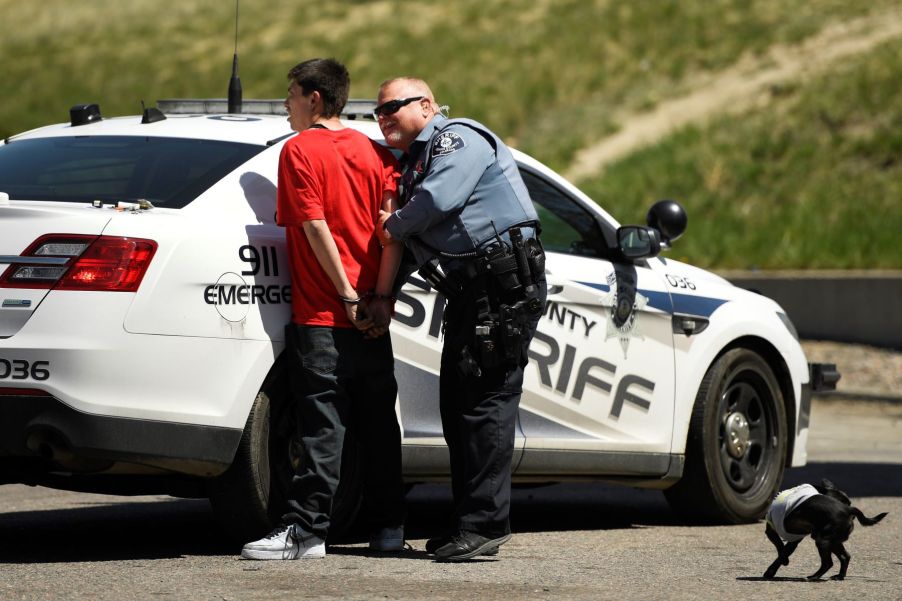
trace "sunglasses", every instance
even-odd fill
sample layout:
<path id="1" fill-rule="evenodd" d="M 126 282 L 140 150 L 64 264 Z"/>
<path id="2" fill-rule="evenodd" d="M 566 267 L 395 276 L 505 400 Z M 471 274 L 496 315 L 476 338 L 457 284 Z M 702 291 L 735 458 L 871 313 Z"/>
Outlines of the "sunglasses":
<path id="1" fill-rule="evenodd" d="M 391 100 L 375 107 L 373 111 L 374 116 L 378 119 L 378 117 L 391 115 L 396 113 L 403 107 L 412 102 L 421 100 L 425 96 L 418 96 L 408 98 Z"/>

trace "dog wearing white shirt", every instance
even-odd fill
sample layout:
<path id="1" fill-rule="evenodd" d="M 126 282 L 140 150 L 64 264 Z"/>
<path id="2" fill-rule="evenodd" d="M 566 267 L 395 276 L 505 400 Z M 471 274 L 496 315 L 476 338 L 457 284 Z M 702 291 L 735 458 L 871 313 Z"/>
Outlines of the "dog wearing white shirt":
<path id="1" fill-rule="evenodd" d="M 790 556 L 802 540 L 809 535 L 814 539 L 821 559 L 820 568 L 807 579 L 816 581 L 833 566 L 832 555 L 836 555 L 840 562 L 840 571 L 830 579 L 841 580 L 845 578 L 851 557 L 843 545 L 853 530 L 855 517 L 862 525 L 871 526 L 883 519 L 888 513 L 882 513 L 870 519 L 858 509 L 852 506 L 849 497 L 828 480 L 824 479 L 821 486 L 804 484 L 780 492 L 775 498 L 766 515 L 766 535 L 777 549 L 778 557 L 764 573 L 764 578 L 773 579 L 779 567 L 788 565 Z"/>

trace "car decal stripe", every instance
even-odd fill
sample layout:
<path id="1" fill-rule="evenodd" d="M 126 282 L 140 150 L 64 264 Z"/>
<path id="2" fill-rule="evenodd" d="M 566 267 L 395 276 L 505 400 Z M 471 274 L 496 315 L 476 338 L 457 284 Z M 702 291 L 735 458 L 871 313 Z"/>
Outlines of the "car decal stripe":
<path id="1" fill-rule="evenodd" d="M 684 314 L 696 315 L 703 317 L 710 317 L 715 310 L 727 302 L 727 300 L 715 298 L 673 293 L 672 295 L 674 312 Z"/>
<path id="2" fill-rule="evenodd" d="M 666 313 L 671 314 L 674 310 L 671 302 L 671 295 L 666 292 L 655 291 L 639 289 L 637 293 L 645 296 L 648 300 L 647 306 L 654 308 Z"/>
<path id="3" fill-rule="evenodd" d="M 572 439 L 582 439 L 593 440 L 597 438 L 573 429 L 535 413 L 520 405 L 519 410 L 519 419 L 521 427 L 527 438 L 549 438 Z"/>
<path id="4" fill-rule="evenodd" d="M 671 293 L 649 290 L 639 289 L 638 293 L 648 298 L 648 306 L 669 313 L 689 314 L 708 318 L 717 308 L 729 301 L 724 299 L 676 293 Z M 578 284 L 606 292 L 612 290 L 609 285 L 600 283 L 579 281 Z"/>
<path id="5" fill-rule="evenodd" d="M 589 282 L 577 281 L 578 284 L 606 292 L 610 292 L 610 286 L 606 284 L 597 283 L 593 282 Z"/>
<path id="6" fill-rule="evenodd" d="M 419 367 L 410 364 L 396 357 L 395 367 L 399 389 L 399 401 L 401 405 L 402 427 L 405 438 L 438 437 L 442 436 L 438 397 L 438 376 Z M 595 437 L 581 432 L 530 411 L 521 405 L 519 409 L 519 419 L 522 430 L 532 432 L 534 436 L 567 439 L 594 439 Z"/>

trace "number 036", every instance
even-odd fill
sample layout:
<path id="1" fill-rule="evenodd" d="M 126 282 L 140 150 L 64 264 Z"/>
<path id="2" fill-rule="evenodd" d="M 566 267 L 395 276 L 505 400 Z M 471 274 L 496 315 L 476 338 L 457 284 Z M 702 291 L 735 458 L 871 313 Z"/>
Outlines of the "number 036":
<path id="1" fill-rule="evenodd" d="M 50 365 L 49 361 L 37 361 L 30 363 L 24 360 L 9 360 L 0 358 L 0 379 L 24 380 L 29 379 L 40 381 L 47 380 L 50 375 L 49 369 Z"/>

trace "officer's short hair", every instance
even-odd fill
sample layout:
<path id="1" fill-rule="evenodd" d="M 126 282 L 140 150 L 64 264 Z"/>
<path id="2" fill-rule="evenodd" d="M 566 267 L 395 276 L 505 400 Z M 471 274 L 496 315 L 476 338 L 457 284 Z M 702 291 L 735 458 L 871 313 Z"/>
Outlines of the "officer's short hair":
<path id="1" fill-rule="evenodd" d="M 299 63 L 288 72 L 287 78 L 296 82 L 306 96 L 317 90 L 323 98 L 323 116 L 328 118 L 339 115 L 347 102 L 350 85 L 350 78 L 346 67 L 335 59 L 312 59 Z"/>
<path id="2" fill-rule="evenodd" d="M 420 91 L 432 102 L 434 102 L 434 95 L 430 87 L 424 79 L 412 76 L 400 76 L 383 81 L 379 86 L 379 90 L 381 91 L 390 85 L 399 82 L 405 82 L 410 86 Z"/>

